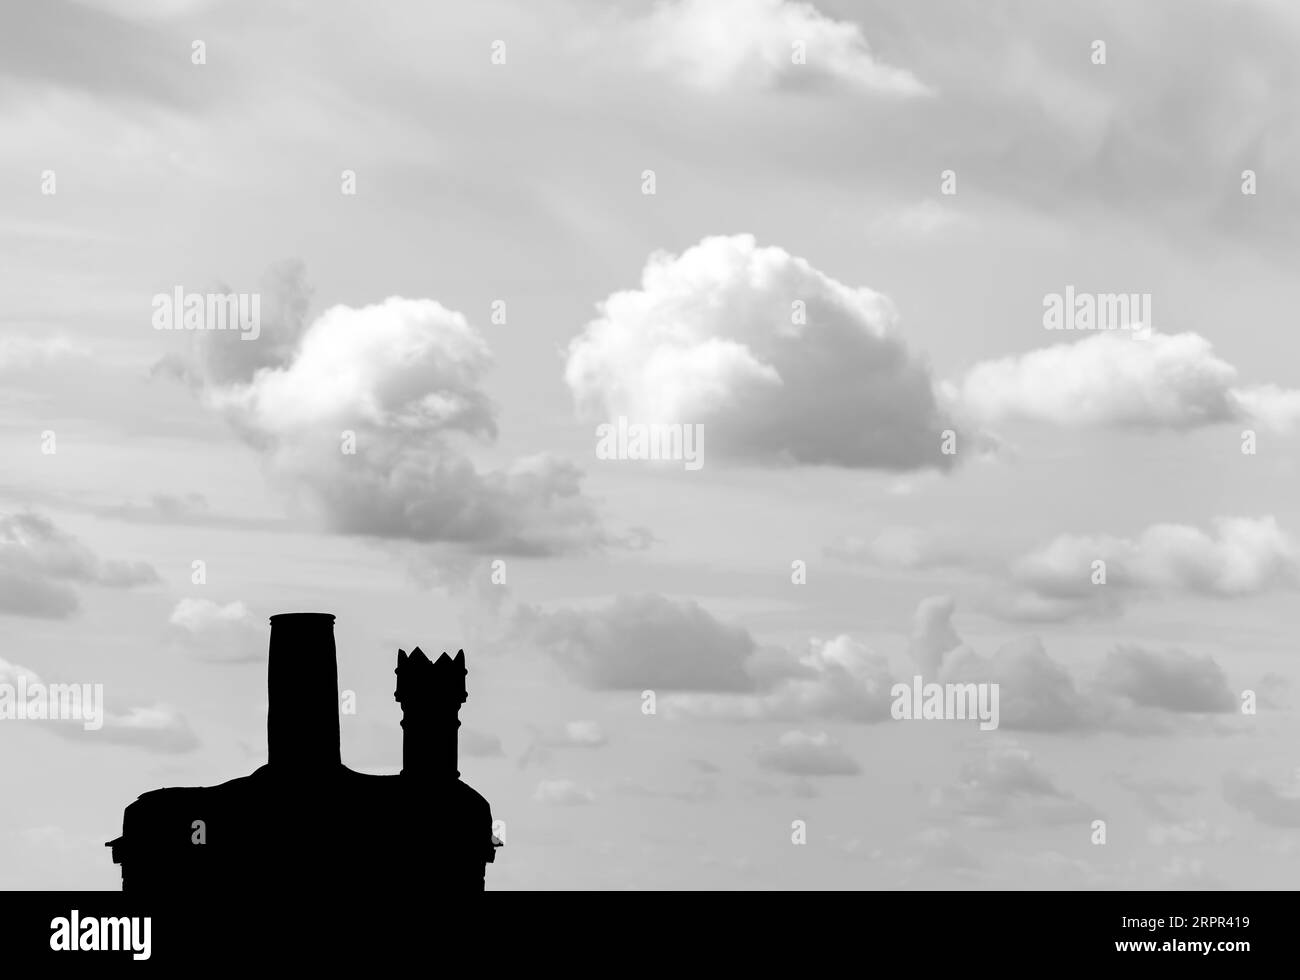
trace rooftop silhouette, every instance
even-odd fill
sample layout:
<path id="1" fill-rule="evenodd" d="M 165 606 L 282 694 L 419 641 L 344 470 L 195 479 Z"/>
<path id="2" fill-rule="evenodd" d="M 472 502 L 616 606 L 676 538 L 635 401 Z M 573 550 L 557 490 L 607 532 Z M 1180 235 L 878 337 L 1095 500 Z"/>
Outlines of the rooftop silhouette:
<path id="1" fill-rule="evenodd" d="M 483 890 L 486 867 L 500 844 L 493 835 L 489 802 L 459 779 L 457 764 L 458 711 L 467 698 L 464 651 L 432 661 L 419 649 L 398 652 L 395 698 L 403 709 L 403 766 L 399 775 L 370 775 L 351 770 L 341 761 L 338 678 L 332 614 L 296 613 L 271 616 L 267 763 L 248 775 L 211 787 L 165 788 L 145 793 L 125 809 L 122 835 L 109 843 L 126 892 L 231 897 L 360 888 L 388 891 L 417 883 L 421 891 L 451 894 Z"/>

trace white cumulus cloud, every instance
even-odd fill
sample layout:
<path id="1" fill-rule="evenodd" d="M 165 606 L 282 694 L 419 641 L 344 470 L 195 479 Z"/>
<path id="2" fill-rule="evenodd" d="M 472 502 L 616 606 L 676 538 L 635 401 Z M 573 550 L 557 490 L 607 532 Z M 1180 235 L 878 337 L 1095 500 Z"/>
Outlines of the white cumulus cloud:
<path id="1" fill-rule="evenodd" d="M 233 662 L 245 662 L 266 659 L 269 647 L 269 627 L 266 620 L 254 617 L 243 602 L 236 601 L 222 605 L 207 599 L 182 598 L 175 606 L 169 618 L 172 640 L 183 653 L 203 660 Z"/>
<path id="2" fill-rule="evenodd" d="M 703 423 L 710 454 L 765 464 L 801 463 L 899 471 L 951 467 L 956 456 L 941 453 L 943 432 L 953 425 L 938 404 L 928 364 L 909 350 L 897 328 L 890 300 L 870 289 L 847 287 L 778 247 L 759 247 L 751 235 L 707 238 L 678 256 L 658 251 L 647 260 L 640 288 L 611 294 L 599 306 L 599 314 L 569 346 L 565 376 L 581 415 L 602 423 L 625 415 L 632 423 Z"/>
<path id="3" fill-rule="evenodd" d="M 1270 385 L 1240 386 L 1236 368 L 1216 355 L 1209 341 L 1194 333 L 1164 334 L 1153 332 L 1143 341 L 1128 331 L 1099 331 L 1077 340 L 975 364 L 958 382 L 943 385 L 944 394 L 955 410 L 982 425 L 1018 419 L 1070 427 L 1118 427 L 1185 430 L 1222 422 L 1257 423 L 1285 431 L 1300 417 L 1300 393 Z"/>
<path id="4" fill-rule="evenodd" d="M 205 403 L 225 417 L 242 437 L 262 454 L 272 478 L 318 515 L 331 531 L 381 538 L 444 543 L 470 550 L 537 555 L 586 550 L 609 542 L 591 505 L 581 492 L 581 472 L 571 463 L 546 455 L 518 459 L 498 469 L 482 470 L 468 456 L 466 441 L 488 442 L 496 437 L 495 409 L 479 386 L 492 359 L 487 344 L 463 316 L 432 300 L 395 297 L 361 308 L 334 306 L 309 323 L 305 320 L 306 298 L 297 273 L 292 269 L 272 281 L 267 306 L 273 311 L 257 341 L 247 342 L 237 333 L 201 333 L 196 336 L 197 365 L 162 365 L 197 386 Z"/>
<path id="5" fill-rule="evenodd" d="M 719 91 L 732 86 L 765 87 L 812 78 L 832 79 L 867 91 L 902 97 L 929 96 L 932 90 L 908 71 L 881 63 L 872 53 L 859 25 L 825 16 L 810 3 L 793 0 L 661 0 L 644 16 L 628 26 L 647 66 L 668 71 L 689 84 L 707 91 Z M 802 45 L 803 63 L 796 62 L 798 45 Z"/>
<path id="6" fill-rule="evenodd" d="M 1119 609 L 1125 596 L 1140 592 L 1201 595 L 1225 598 L 1259 594 L 1273 589 L 1294 588 L 1300 579 L 1296 544 L 1271 515 L 1258 518 L 1222 517 L 1213 520 L 1210 532 L 1190 525 L 1162 524 L 1148 526 L 1132 539 L 1107 535 L 1061 535 L 1012 563 L 1010 577 L 1015 591 L 1005 603 L 1008 614 L 1024 613 L 1025 618 L 1060 619 L 1084 613 L 1107 614 Z M 1105 562 L 1106 584 L 1093 584 L 1093 562 Z"/>

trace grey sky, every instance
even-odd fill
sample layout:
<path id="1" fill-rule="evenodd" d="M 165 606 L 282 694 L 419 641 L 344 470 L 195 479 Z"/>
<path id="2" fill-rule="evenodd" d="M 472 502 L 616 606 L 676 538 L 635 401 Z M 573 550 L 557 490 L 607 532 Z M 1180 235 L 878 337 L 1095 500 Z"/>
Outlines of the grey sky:
<path id="1" fill-rule="evenodd" d="M 0 884 L 22 888 L 118 888 L 105 848 L 133 796 L 161 785 L 210 784 L 247 773 L 264 754 L 266 616 L 307 608 L 336 614 L 341 687 L 356 692 L 357 714 L 343 718 L 344 761 L 377 772 L 401 763 L 391 672 L 397 648 L 466 649 L 469 671 L 460 768 L 509 828 L 488 888 L 1292 888 L 1300 871 L 1294 594 L 1300 582 L 1300 342 L 1294 328 L 1300 218 L 1300 8 L 1286 0 L 1059 3 L 497 0 L 468 4 L 190 0 L 58 0 L 0 14 L 0 674 L 105 685 L 110 721 L 100 733 L 0 721 L 0 766 L 16 804 L 0 812 Z M 1000 684 L 1001 724 L 894 722 L 888 689 L 920 672 L 927 680 Z M 597 458 L 595 426 L 618 419 L 704 425 L 704 467 Z M 259 293 L 262 334 L 153 330 L 152 298 L 175 291 Z M 1152 336 L 1044 329 L 1045 298 L 1066 292 L 1150 294 Z"/>

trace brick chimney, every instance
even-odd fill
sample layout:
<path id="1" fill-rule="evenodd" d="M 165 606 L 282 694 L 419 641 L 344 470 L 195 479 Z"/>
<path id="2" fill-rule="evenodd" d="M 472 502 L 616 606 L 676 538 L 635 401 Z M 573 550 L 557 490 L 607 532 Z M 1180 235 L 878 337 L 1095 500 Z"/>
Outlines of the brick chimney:
<path id="1" fill-rule="evenodd" d="M 293 613 L 272 615 L 268 671 L 268 763 L 273 774 L 292 776 L 304 773 L 328 771 L 341 766 L 337 657 L 333 631 L 334 615 L 321 613 Z"/>
<path id="2" fill-rule="evenodd" d="M 399 649 L 395 698 L 401 705 L 403 713 L 403 764 L 402 775 L 453 781 L 459 779 L 458 762 L 459 708 L 467 699 L 464 652 L 460 649 L 454 659 L 445 652 L 433 663 L 417 646 L 409 656 Z"/>

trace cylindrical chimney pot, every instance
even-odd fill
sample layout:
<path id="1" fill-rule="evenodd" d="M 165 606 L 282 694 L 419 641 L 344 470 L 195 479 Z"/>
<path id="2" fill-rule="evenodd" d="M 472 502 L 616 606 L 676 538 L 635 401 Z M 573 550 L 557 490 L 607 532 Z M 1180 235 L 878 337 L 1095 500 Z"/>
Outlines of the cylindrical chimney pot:
<path id="1" fill-rule="evenodd" d="M 322 613 L 291 613 L 270 616 L 271 629 L 268 670 L 268 762 L 274 772 L 291 775 L 296 771 L 317 771 L 341 766 L 337 655 L 333 631 L 334 615 Z"/>

